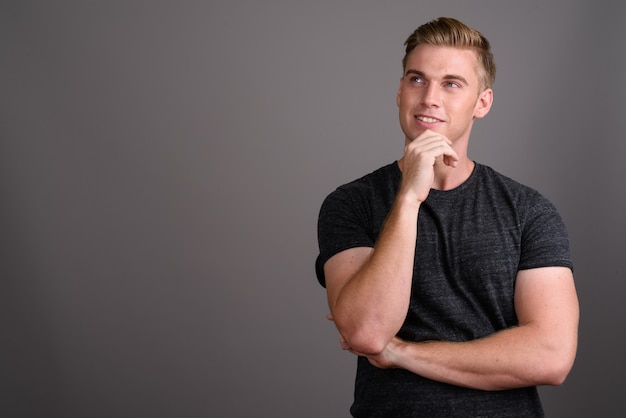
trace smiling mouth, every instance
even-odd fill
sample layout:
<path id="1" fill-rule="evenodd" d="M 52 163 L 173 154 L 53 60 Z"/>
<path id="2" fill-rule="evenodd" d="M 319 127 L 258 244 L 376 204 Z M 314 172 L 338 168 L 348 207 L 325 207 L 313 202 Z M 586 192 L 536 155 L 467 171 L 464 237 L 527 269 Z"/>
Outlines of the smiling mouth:
<path id="1" fill-rule="evenodd" d="M 433 123 L 440 122 L 440 120 L 434 118 L 423 116 L 417 116 L 416 118 L 420 121 L 427 123 Z"/>

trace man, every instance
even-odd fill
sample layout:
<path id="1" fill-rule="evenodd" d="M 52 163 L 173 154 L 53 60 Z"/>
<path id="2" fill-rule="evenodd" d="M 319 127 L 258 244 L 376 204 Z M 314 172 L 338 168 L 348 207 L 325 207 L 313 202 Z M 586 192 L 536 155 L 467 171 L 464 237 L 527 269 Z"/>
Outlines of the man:
<path id="1" fill-rule="evenodd" d="M 354 401 L 350 411 L 356 417 L 497 417 L 544 416 L 536 385 L 561 385 L 572 367 L 576 352 L 579 313 L 566 230 L 554 206 L 539 193 L 471 160 L 466 153 L 473 121 L 486 115 L 492 106 L 495 65 L 486 37 L 455 19 L 440 18 L 421 26 L 407 39 L 402 76 L 397 94 L 400 124 L 406 140 L 402 158 L 332 192 L 321 205 L 318 229 L 320 252 L 315 265 L 319 281 L 326 287 L 331 318 L 339 331 L 341 347 L 359 356 Z"/>

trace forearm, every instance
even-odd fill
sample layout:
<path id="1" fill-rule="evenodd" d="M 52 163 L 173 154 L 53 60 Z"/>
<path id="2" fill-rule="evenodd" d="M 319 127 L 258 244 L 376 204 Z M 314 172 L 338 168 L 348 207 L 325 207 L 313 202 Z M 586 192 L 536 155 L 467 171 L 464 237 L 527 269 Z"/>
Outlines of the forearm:
<path id="1" fill-rule="evenodd" d="M 351 349 L 354 354 L 367 356 L 373 365 L 383 368 L 402 368 L 430 379 L 456 385 L 485 390 L 498 390 L 540 385 L 558 385 L 562 383 L 573 366 L 576 354 L 578 337 L 579 307 L 571 269 L 563 267 L 547 267 L 520 271 L 516 280 L 515 305 L 519 326 L 499 331 L 483 338 L 465 342 L 432 341 L 426 342 L 407 342 L 394 338 L 379 355 L 367 355 Z"/>
<path id="2" fill-rule="evenodd" d="M 405 319 L 409 304 L 410 298 L 417 231 L 417 217 L 419 205 L 400 196 L 396 200 L 386 220 L 375 247 L 366 261 L 343 287 L 335 299 L 328 298 L 333 318 L 340 332 L 350 346 L 355 347 L 360 351 L 370 353 L 380 352 L 397 333 Z"/>
<path id="3" fill-rule="evenodd" d="M 407 140 L 404 155 L 398 162 L 402 177 L 394 202 L 373 249 L 366 259 L 352 260 L 347 256 L 329 260 L 326 265 L 333 264 L 327 269 L 333 272 L 330 287 L 328 273 L 326 282 L 331 312 L 341 335 L 351 349 L 368 354 L 379 354 L 397 333 L 405 320 L 410 301 L 417 234 L 417 221 L 420 204 L 426 199 L 434 182 L 434 167 L 439 157 L 447 166 L 456 167 L 459 157 L 451 146 L 452 142 L 442 135 L 427 130 L 412 141 Z"/>
<path id="4" fill-rule="evenodd" d="M 541 330 L 529 325 L 504 330 L 484 338 L 466 342 L 437 342 L 408 343 L 395 340 L 390 348 L 393 352 L 393 366 L 403 368 L 427 378 L 450 384 L 484 390 L 501 390 L 540 385 L 558 385 L 562 383 L 572 367 L 577 345 L 561 341 L 544 334 Z"/>

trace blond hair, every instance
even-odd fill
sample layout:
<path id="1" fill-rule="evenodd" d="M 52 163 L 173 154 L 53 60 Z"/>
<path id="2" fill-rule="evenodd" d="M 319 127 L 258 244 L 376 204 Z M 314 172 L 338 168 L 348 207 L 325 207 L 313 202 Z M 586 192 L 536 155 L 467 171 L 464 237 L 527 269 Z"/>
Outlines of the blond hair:
<path id="1" fill-rule="evenodd" d="M 481 82 L 482 89 L 491 88 L 495 80 L 496 70 L 495 61 L 491 50 L 489 41 L 478 31 L 453 18 L 441 17 L 422 25 L 415 30 L 407 39 L 404 44 L 406 46 L 405 55 L 402 61 L 403 69 L 406 70 L 406 65 L 409 55 L 418 45 L 425 44 L 437 46 L 448 46 L 474 49 L 477 53 L 479 68 L 479 78 Z"/>

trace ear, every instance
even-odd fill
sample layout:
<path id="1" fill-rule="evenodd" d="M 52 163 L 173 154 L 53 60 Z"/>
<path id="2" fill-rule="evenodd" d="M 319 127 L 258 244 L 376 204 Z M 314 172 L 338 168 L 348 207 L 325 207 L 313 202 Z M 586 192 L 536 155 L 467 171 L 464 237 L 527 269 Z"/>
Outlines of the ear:
<path id="1" fill-rule="evenodd" d="M 396 103 L 397 101 L 397 106 L 400 107 L 400 100 L 402 88 L 403 78 L 405 77 L 401 77 L 400 80 L 398 89 L 397 94 Z"/>
<path id="2" fill-rule="evenodd" d="M 492 105 L 493 101 L 493 92 L 491 88 L 486 88 L 479 96 L 476 105 L 474 113 L 474 118 L 482 118 L 487 115 Z"/>

